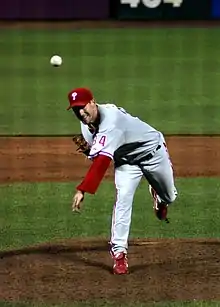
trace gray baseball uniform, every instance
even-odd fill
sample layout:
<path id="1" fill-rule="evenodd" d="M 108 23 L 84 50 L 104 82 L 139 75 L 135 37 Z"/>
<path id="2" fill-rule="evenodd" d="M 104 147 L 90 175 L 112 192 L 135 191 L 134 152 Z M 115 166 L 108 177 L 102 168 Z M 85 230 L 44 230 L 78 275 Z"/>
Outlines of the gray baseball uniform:
<path id="1" fill-rule="evenodd" d="M 98 131 L 95 135 L 91 134 L 87 126 L 81 122 L 81 130 L 84 137 L 91 147 L 89 158 L 92 159 L 98 155 L 104 155 L 109 157 L 114 160 L 115 168 L 115 184 L 117 192 L 117 196 L 114 208 L 112 219 L 111 242 L 114 253 L 127 251 L 128 238 L 130 229 L 133 199 L 135 192 L 143 175 L 157 193 L 158 200 L 169 204 L 173 202 L 178 194 L 174 184 L 174 179 L 172 166 L 163 134 L 138 118 L 131 115 L 123 109 L 111 104 L 98 104 L 98 108 L 100 113 L 100 123 Z"/>

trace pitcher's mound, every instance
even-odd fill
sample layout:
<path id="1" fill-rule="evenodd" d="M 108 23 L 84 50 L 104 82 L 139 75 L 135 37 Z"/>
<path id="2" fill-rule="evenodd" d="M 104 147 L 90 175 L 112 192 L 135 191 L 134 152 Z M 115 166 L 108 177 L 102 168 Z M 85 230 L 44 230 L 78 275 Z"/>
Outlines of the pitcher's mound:
<path id="1" fill-rule="evenodd" d="M 123 302 L 178 300 L 220 299 L 220 241 L 214 240 L 138 240 L 130 241 L 129 256 L 130 274 L 125 276 L 118 276 L 112 275 L 112 261 L 108 253 L 108 245 L 106 240 L 70 240 L 65 242 L 41 245 L 13 251 L 1 252 L 0 270 L 2 274 L 0 281 L 0 300 L 48 302 L 63 303 L 72 301 L 94 301 L 101 300 Z"/>

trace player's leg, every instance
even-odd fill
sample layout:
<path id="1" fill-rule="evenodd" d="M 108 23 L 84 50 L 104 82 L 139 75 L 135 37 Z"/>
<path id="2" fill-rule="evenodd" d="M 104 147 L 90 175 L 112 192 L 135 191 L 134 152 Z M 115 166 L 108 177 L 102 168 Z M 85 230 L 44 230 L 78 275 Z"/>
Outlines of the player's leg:
<path id="1" fill-rule="evenodd" d="M 110 243 L 111 245 L 111 254 L 114 260 L 114 272 L 117 274 L 122 274 L 126 273 L 127 269 L 127 259 L 126 259 L 128 244 L 128 239 L 130 230 L 133 200 L 135 192 L 143 174 L 139 167 L 127 165 L 124 165 L 120 167 L 115 169 L 116 201 L 114 207 L 112 216 L 111 239 Z"/>
<path id="2" fill-rule="evenodd" d="M 177 196 L 177 190 L 175 186 L 174 180 L 174 176 L 172 163 L 167 149 L 166 143 L 162 141 L 161 147 L 155 154 L 153 158 L 144 166 L 141 166 L 145 177 L 148 181 L 150 185 L 150 192 L 154 199 L 154 206 L 156 214 L 159 219 L 166 219 L 167 204 L 168 205 L 174 202 Z"/>

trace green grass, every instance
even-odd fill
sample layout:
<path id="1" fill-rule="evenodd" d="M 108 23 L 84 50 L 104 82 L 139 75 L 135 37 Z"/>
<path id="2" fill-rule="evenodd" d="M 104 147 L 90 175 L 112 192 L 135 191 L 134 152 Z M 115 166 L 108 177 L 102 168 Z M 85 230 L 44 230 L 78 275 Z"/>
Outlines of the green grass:
<path id="1" fill-rule="evenodd" d="M 101 186 L 96 196 L 88 195 L 86 196 L 81 214 L 72 213 L 71 208 L 72 191 L 74 190 L 75 183 L 51 183 L 2 185 L 0 191 L 1 206 L 0 207 L 0 223 L 1 227 L 0 244 L 0 249 L 13 248 L 30 245 L 37 243 L 76 237 L 104 237 L 108 238 L 110 226 L 112 209 L 114 202 L 114 187 L 113 183 L 105 181 Z M 155 218 L 152 208 L 152 201 L 145 181 L 142 182 L 137 191 L 135 198 L 132 220 L 131 231 L 131 237 L 183 238 L 202 237 L 219 237 L 220 199 L 219 189 L 220 187 L 219 179 L 209 178 L 202 178 L 198 179 L 177 179 L 177 186 L 179 193 L 179 197 L 169 210 L 170 224 L 162 223 Z"/>
<path id="2" fill-rule="evenodd" d="M 1 69 L 0 96 L 0 134 L 16 134 L 20 133 L 39 134 L 64 134 L 79 130 L 79 123 L 66 111 L 67 101 L 67 92 L 72 88 L 78 86 L 90 86 L 99 102 L 106 101 L 114 102 L 166 133 L 219 133 L 220 91 L 219 52 L 220 44 L 219 37 L 220 33 L 219 29 L 147 29 L 57 30 L 52 31 L 46 30 L 0 30 L 0 65 Z M 60 54 L 63 58 L 64 62 L 61 68 L 50 67 L 49 60 L 52 54 Z"/>
<path id="3" fill-rule="evenodd" d="M 136 303 L 134 304 L 124 305 L 118 304 L 116 305 L 112 303 L 91 303 L 87 302 L 86 304 L 81 303 L 67 304 L 69 305 L 64 304 L 60 305 L 49 305 L 43 304 L 37 305 L 39 304 L 33 304 L 33 305 L 29 303 L 28 304 L 22 303 L 8 303 L 6 302 L 0 303 L 0 307 L 117 307 L 168 307 L 216 307 L 220 306 L 220 302 L 215 302 L 209 301 L 211 302 L 206 302 L 200 301 L 202 302 L 198 302 L 194 301 L 196 302 L 178 302 L 158 303 L 140 304 Z"/>

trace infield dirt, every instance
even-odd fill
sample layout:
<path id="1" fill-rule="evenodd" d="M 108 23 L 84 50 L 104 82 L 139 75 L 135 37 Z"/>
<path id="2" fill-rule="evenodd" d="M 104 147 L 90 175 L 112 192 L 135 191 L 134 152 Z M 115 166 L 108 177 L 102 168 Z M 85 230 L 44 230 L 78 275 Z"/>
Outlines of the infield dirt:
<path id="1" fill-rule="evenodd" d="M 5 183 L 25 181 L 29 182 L 38 181 L 76 181 L 82 179 L 90 165 L 90 161 L 80 154 L 76 152 L 71 136 L 67 137 L 0 137 L 0 183 Z M 172 161 L 174 165 L 175 177 L 220 176 L 220 136 L 208 136 L 204 137 L 198 136 L 168 136 L 166 139 Z M 107 172 L 105 179 L 113 179 L 113 166 Z"/>

